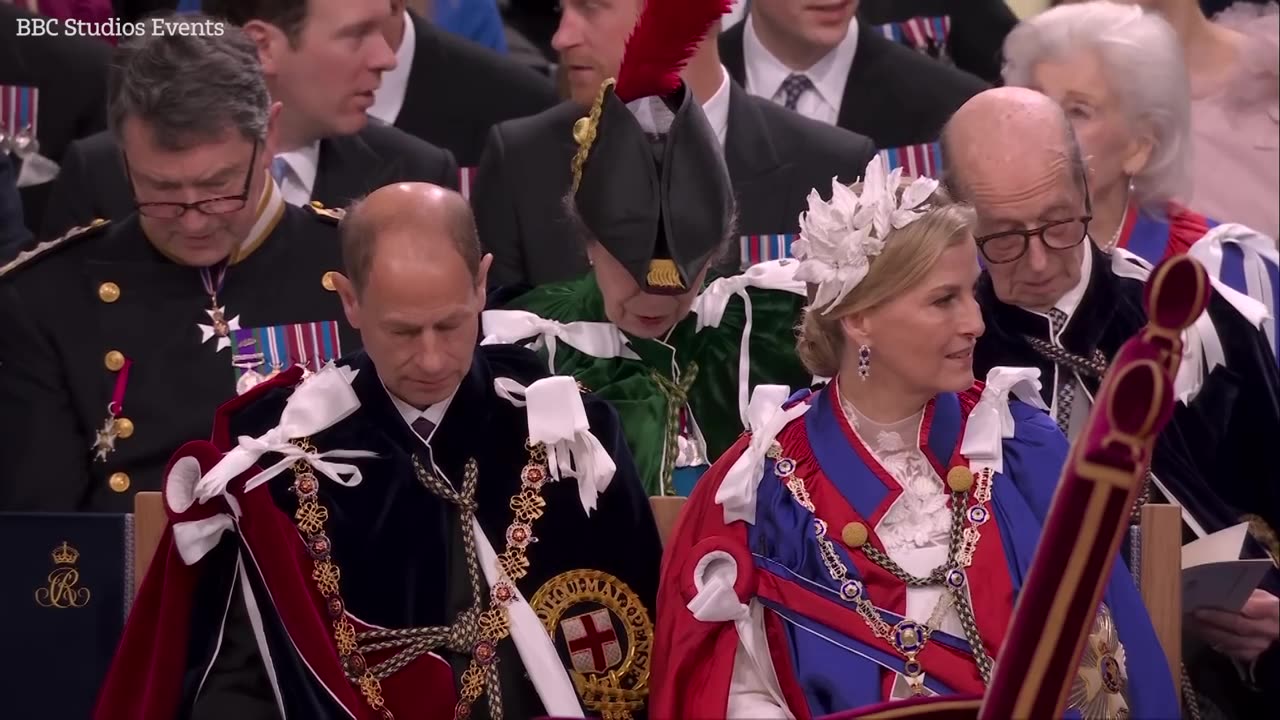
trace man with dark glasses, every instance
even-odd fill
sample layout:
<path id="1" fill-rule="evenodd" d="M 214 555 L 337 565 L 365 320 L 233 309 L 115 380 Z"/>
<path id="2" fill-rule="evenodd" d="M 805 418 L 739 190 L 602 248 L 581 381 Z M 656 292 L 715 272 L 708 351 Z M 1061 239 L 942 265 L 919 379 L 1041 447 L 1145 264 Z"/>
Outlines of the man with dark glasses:
<path id="1" fill-rule="evenodd" d="M 125 45 L 109 100 L 109 125 L 119 146 L 134 213 L 118 221 L 101 221 L 25 253 L 0 271 L 0 429 L 0 453 L 6 468 L 0 476 L 0 510 L 130 512 L 136 491 L 160 489 L 165 462 L 184 441 L 208 437 L 215 408 L 263 380 L 298 364 L 313 372 L 358 345 L 358 336 L 347 325 L 329 277 L 342 266 L 334 211 L 288 205 L 268 169 L 276 147 L 279 103 L 271 103 L 255 46 L 240 29 L 224 24 L 222 34 L 153 36 Z"/>
<path id="2" fill-rule="evenodd" d="M 1086 165 L 1064 114 L 1049 98 L 1027 89 L 1001 88 L 977 95 L 953 116 L 942 139 L 952 194 L 973 204 L 977 214 L 975 237 L 985 269 L 976 290 L 987 328 L 975 348 L 974 371 L 980 376 L 995 366 L 1034 366 L 1041 370 L 1042 396 L 1062 431 L 1071 439 L 1080 431 L 1114 352 L 1145 325 L 1144 287 L 1151 266 L 1121 248 L 1106 254 L 1089 237 L 1091 214 Z M 1280 437 L 1280 379 L 1262 328 L 1263 305 L 1214 282 L 1207 312 L 1183 334 L 1184 358 L 1175 385 L 1177 396 L 1173 420 L 1160 436 L 1140 502 L 1170 502 L 1182 507 L 1185 542 L 1249 521 L 1254 539 L 1246 543 L 1245 554 L 1280 556 L 1271 528 L 1280 528 L 1280 484 L 1275 481 L 1275 438 Z M 1280 669 L 1279 573 L 1273 570 L 1244 606 L 1197 617 L 1196 628 L 1223 627 L 1203 635 L 1215 648 L 1185 656 L 1195 690 L 1212 695 L 1215 702 L 1251 703 L 1262 697 L 1239 685 L 1274 686 Z"/>

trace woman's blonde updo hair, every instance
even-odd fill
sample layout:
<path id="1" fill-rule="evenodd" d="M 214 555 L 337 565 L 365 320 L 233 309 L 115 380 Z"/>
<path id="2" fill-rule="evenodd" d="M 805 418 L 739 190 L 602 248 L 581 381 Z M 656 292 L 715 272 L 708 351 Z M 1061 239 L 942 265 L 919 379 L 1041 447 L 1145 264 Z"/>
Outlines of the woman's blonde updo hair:
<path id="1" fill-rule="evenodd" d="M 881 252 L 870 259 L 868 272 L 863 280 L 825 314 L 807 309 L 798 329 L 797 354 L 805 366 L 815 377 L 832 378 L 838 373 L 845 348 L 840 319 L 851 314 L 868 311 L 910 290 L 930 272 L 947 249 L 963 242 L 973 242 L 971 232 L 975 219 L 972 209 L 967 205 L 953 201 L 941 185 L 926 202 L 931 207 L 914 222 L 888 233 Z M 904 178 L 898 189 L 898 195 L 914 179 Z M 811 303 L 817 288 L 811 283 L 808 294 Z M 862 182 L 852 185 L 855 192 L 862 193 Z"/>

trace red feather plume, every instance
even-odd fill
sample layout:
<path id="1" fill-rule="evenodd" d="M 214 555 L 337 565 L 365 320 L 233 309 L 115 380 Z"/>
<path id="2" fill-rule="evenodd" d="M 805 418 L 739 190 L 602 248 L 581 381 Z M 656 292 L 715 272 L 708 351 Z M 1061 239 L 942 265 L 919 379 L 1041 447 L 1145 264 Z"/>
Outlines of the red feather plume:
<path id="1" fill-rule="evenodd" d="M 679 87 L 681 71 L 706 36 L 714 23 L 730 10 L 733 0 L 647 0 L 636 26 L 627 42 L 614 92 L 624 103 L 650 96 L 667 96 Z"/>

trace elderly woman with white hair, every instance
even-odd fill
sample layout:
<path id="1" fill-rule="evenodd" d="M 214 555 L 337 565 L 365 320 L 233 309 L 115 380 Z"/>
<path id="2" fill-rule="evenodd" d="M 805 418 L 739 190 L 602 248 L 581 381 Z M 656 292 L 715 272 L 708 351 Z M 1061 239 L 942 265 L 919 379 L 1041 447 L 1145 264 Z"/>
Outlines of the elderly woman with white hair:
<path id="1" fill-rule="evenodd" d="M 1154 265 L 1170 255 L 1190 252 L 1221 282 L 1265 304 L 1272 312 L 1265 328 L 1274 350 L 1277 342 L 1275 311 L 1280 302 L 1280 261 L 1273 238 L 1225 217 L 1209 218 L 1182 205 L 1196 186 L 1239 183 L 1235 176 L 1191 176 L 1192 146 L 1190 85 L 1179 38 L 1171 25 L 1159 15 L 1130 4 L 1096 1 L 1058 5 L 1024 22 L 1011 32 L 1004 45 L 1006 84 L 1039 90 L 1059 103 L 1071 123 L 1087 163 L 1091 205 L 1090 237 L 1105 251 L 1122 248 Z"/>

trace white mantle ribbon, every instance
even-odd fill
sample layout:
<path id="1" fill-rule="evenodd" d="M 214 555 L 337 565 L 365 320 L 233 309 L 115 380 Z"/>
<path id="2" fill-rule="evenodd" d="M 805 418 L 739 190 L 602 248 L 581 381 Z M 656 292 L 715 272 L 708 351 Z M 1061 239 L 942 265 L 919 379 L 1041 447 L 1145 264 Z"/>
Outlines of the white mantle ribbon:
<path id="1" fill-rule="evenodd" d="M 331 462 L 330 458 L 376 457 L 375 453 L 366 451 L 336 450 L 321 452 L 307 452 L 290 441 L 312 436 L 347 418 L 361 406 L 350 382 L 356 371 L 330 364 L 302 382 L 288 400 L 278 425 L 257 438 L 240 436 L 237 444 L 196 484 L 195 497 L 201 503 L 226 493 L 226 488 L 232 480 L 251 469 L 264 454 L 275 453 L 284 456 L 277 463 L 255 474 L 245 485 L 246 493 L 275 477 L 300 460 L 308 462 L 315 471 L 335 482 L 347 486 L 355 486 L 361 482 L 361 473 L 355 465 Z"/>
<path id="2" fill-rule="evenodd" d="M 616 472 L 616 465 L 601 443 L 591 432 L 577 382 L 570 376 L 551 376 L 539 380 L 526 387 L 511 378 L 496 378 L 493 383 L 496 393 L 517 407 L 527 406 L 529 439 L 533 442 L 542 443 L 546 448 L 549 469 L 553 479 L 558 480 L 563 476 L 577 478 L 581 504 L 588 515 L 595 509 L 598 496 L 606 490 Z"/>
<path id="3" fill-rule="evenodd" d="M 996 473 L 1003 473 L 1002 451 L 1004 439 L 1013 437 L 1015 430 L 1015 422 L 1009 407 L 1009 393 L 1013 392 L 1018 399 L 1041 410 L 1049 410 L 1040 395 L 1040 371 L 1036 368 L 1014 367 L 994 367 L 988 374 L 985 387 L 979 401 L 968 416 L 960 453 L 969 460 L 971 469 L 976 470 L 989 467 Z"/>
<path id="4" fill-rule="evenodd" d="M 811 405 L 805 401 L 785 410 L 783 406 L 790 394 L 789 387 L 778 385 L 760 385 L 754 390 L 748 410 L 748 427 L 752 434 L 749 446 L 731 466 L 716 493 L 715 501 L 723 507 L 726 525 L 740 519 L 754 525 L 758 486 L 762 479 L 766 455 L 777 436 L 788 423 L 806 413 Z"/>
<path id="5" fill-rule="evenodd" d="M 218 513 L 206 518 L 173 523 L 172 527 L 174 543 L 183 561 L 189 565 L 194 565 L 216 546 L 224 532 L 234 531 L 235 521 L 230 513 Z M 185 456 L 175 461 L 164 483 L 164 499 L 170 510 L 178 515 L 188 511 L 195 502 L 195 487 L 201 476 L 199 461 L 194 456 Z M 229 495 L 226 499 L 234 516 L 240 515 L 239 504 Z"/>
<path id="6" fill-rule="evenodd" d="M 1217 367 L 1225 365 L 1225 352 L 1214 321 L 1206 309 L 1183 333 L 1183 351 L 1181 364 L 1174 379 L 1174 391 L 1176 399 L 1185 405 L 1194 400 L 1208 375 Z M 1213 291 L 1229 303 L 1254 327 L 1265 329 L 1265 322 L 1270 315 L 1267 305 L 1220 282 L 1211 270 L 1218 271 L 1219 269 L 1206 268 Z M 1153 268 L 1151 264 L 1126 250 L 1118 248 L 1113 251 L 1112 271 L 1119 276 L 1146 282 Z M 1192 252 L 1190 256 L 1199 260 Z"/>
<path id="7" fill-rule="evenodd" d="M 1187 250 L 1187 255 L 1200 262 L 1211 278 L 1220 279 L 1224 257 L 1223 245 L 1235 244 L 1242 253 L 1247 296 L 1265 305 L 1268 312 L 1261 325 L 1273 350 L 1276 346 L 1277 331 L 1274 292 L 1268 266 L 1280 266 L 1280 252 L 1276 247 L 1276 241 L 1248 227 L 1237 224 L 1224 224 L 1213 228 Z"/>
<path id="8" fill-rule="evenodd" d="M 784 291 L 806 297 L 806 284 L 794 278 L 798 263 L 793 260 L 777 260 L 754 265 L 740 274 L 717 279 L 708 285 L 693 303 L 692 310 L 697 316 L 696 331 L 708 327 L 719 327 L 730 300 L 735 296 L 740 297 L 744 302 L 745 323 L 740 343 L 738 378 L 738 403 L 740 419 L 744 428 L 749 427 L 748 406 L 750 360 L 749 351 L 753 320 L 752 304 L 747 288 Z"/>
<path id="9" fill-rule="evenodd" d="M 493 310 L 482 312 L 482 345 L 503 344 L 514 344 L 533 338 L 530 349 L 538 351 L 545 345 L 547 352 L 548 368 L 551 373 L 555 373 L 555 358 L 558 340 L 562 340 L 571 347 L 589 356 L 604 359 L 619 357 L 630 359 L 639 359 L 638 355 L 627 346 L 625 337 L 612 323 L 590 322 L 562 323 L 542 318 L 526 311 L 504 310 Z"/>

